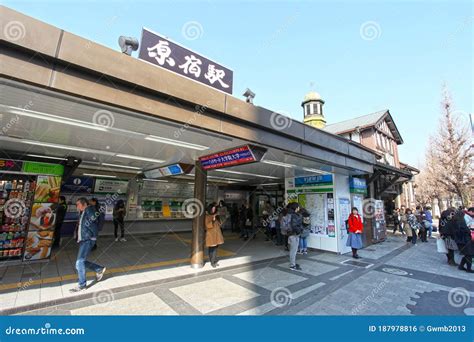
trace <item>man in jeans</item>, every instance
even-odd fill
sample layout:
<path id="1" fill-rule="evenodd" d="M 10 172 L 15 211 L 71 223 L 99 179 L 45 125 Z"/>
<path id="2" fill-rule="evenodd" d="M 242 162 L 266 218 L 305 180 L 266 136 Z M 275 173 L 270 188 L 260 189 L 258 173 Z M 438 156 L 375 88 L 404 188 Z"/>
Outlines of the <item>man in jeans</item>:
<path id="1" fill-rule="evenodd" d="M 431 239 L 432 235 L 433 229 L 433 219 L 430 207 L 425 207 L 424 216 L 425 221 L 429 222 L 428 223 L 428 235 Z"/>
<path id="2" fill-rule="evenodd" d="M 290 264 L 290 270 L 301 270 L 301 268 L 296 262 L 296 255 L 298 250 L 299 244 L 300 235 L 303 229 L 302 222 L 302 217 L 300 213 L 300 207 L 298 203 L 290 203 L 288 206 L 288 215 L 290 215 L 290 229 L 288 232 L 289 236 L 288 241 L 290 248 L 289 252 Z"/>
<path id="3" fill-rule="evenodd" d="M 76 201 L 76 207 L 80 213 L 79 222 L 77 230 L 77 241 L 79 245 L 79 249 L 76 262 L 76 267 L 78 275 L 78 286 L 70 290 L 70 292 L 78 292 L 86 289 L 86 268 L 90 269 L 96 272 L 96 280 L 99 281 L 103 278 L 106 268 L 88 261 L 87 258 L 96 242 L 98 231 L 98 218 L 100 214 L 96 211 L 94 206 L 89 206 L 86 198 L 82 197 Z"/>

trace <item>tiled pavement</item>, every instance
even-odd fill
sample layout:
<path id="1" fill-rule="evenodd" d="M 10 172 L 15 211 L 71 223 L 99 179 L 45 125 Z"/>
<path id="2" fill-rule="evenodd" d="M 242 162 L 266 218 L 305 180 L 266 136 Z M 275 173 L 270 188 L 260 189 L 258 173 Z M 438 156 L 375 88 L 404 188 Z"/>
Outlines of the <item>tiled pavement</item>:
<path id="1" fill-rule="evenodd" d="M 435 240 L 415 246 L 406 245 L 401 236 L 391 236 L 384 242 L 360 251 L 361 263 L 356 265 L 350 263 L 354 260 L 347 256 L 315 251 L 304 257 L 299 257 L 299 262 L 303 270 L 299 272 L 289 270 L 286 255 L 281 249 L 259 239 L 246 243 L 236 240 L 229 240 L 225 247 L 229 253 L 226 259 L 220 261 L 221 267 L 216 271 L 208 268 L 196 273 L 191 272 L 189 266 L 171 267 L 166 269 L 136 270 L 134 274 L 112 274 L 104 281 L 90 288 L 90 293 L 82 299 L 25 312 L 21 314 L 69 314 L 73 315 L 102 314 L 118 315 L 125 314 L 164 315 L 274 315 L 281 314 L 304 315 L 401 315 L 421 314 L 430 315 L 447 315 L 472 314 L 474 306 L 474 276 L 445 265 L 445 256 L 437 253 Z M 144 276 L 148 284 L 121 286 L 127 279 Z M 162 274 L 173 271 L 167 278 Z M 157 280 L 152 276 L 162 275 Z M 22 303 L 27 303 L 28 299 L 22 299 Z M 21 298 L 22 294 L 17 296 L 17 301 Z"/>

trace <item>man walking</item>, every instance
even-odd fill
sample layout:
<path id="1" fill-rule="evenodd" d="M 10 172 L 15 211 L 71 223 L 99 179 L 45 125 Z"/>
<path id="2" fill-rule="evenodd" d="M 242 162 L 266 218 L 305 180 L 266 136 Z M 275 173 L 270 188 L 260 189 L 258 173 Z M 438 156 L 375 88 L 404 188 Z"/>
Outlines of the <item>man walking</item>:
<path id="1" fill-rule="evenodd" d="M 300 207 L 298 203 L 289 203 L 288 206 L 288 215 L 290 215 L 290 229 L 288 233 L 289 235 L 288 239 L 290 248 L 289 252 L 290 266 L 290 270 L 301 270 L 301 268 L 296 262 L 296 255 L 298 250 L 299 244 L 300 235 L 303 229 L 302 223 L 303 219 L 300 213 Z"/>
<path id="2" fill-rule="evenodd" d="M 76 201 L 76 207 L 80 213 L 77 234 L 77 241 L 79 245 L 79 249 L 76 262 L 76 267 L 78 274 L 78 286 L 70 290 L 72 292 L 78 292 L 86 289 L 86 268 L 96 272 L 96 281 L 101 281 L 106 270 L 106 267 L 87 261 L 87 258 L 96 242 L 98 231 L 98 215 L 94 206 L 89 206 L 86 198 L 82 197 Z"/>

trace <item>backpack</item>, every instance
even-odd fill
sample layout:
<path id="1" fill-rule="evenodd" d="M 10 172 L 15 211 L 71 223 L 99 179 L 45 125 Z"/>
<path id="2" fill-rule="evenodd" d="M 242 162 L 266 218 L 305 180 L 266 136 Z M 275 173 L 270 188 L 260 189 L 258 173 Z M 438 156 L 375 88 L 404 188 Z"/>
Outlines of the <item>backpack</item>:
<path id="1" fill-rule="evenodd" d="M 290 231 L 292 235 L 299 235 L 302 233 L 303 229 L 302 224 L 302 218 L 300 218 L 298 214 L 294 213 L 291 214 L 290 225 Z M 293 226 L 293 221 L 300 221 L 300 224 L 296 226 Z"/>

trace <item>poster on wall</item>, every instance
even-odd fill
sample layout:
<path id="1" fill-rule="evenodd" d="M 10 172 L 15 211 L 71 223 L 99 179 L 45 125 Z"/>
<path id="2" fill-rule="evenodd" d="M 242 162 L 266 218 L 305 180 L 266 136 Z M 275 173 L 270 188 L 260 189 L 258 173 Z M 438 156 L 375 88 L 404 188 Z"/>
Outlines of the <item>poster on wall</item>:
<path id="1" fill-rule="evenodd" d="M 339 201 L 339 223 L 340 239 L 345 241 L 346 235 L 347 237 L 346 223 L 351 211 L 350 199 L 346 198 L 340 198 Z M 342 245 L 345 246 L 345 244 Z"/>
<path id="2" fill-rule="evenodd" d="M 46 230 L 44 231 L 34 231 L 28 232 L 26 247 L 24 256 L 24 260 L 38 260 L 48 258 L 51 252 L 51 247 L 53 242 L 54 232 Z"/>
<path id="3" fill-rule="evenodd" d="M 32 207 L 29 231 L 37 230 L 41 231 L 54 229 L 56 216 L 54 208 L 52 203 L 34 203 Z"/>
<path id="4" fill-rule="evenodd" d="M 320 194 L 308 193 L 310 194 L 299 195 L 298 202 L 303 205 L 303 195 L 304 197 L 305 208 L 309 211 L 310 215 L 311 225 L 310 233 L 320 236 L 328 236 L 326 217 L 325 198 L 325 194 Z"/>
<path id="5" fill-rule="evenodd" d="M 386 225 L 384 211 L 384 205 L 382 200 L 374 200 L 374 214 L 373 212 L 374 221 L 373 228 L 374 226 L 373 236 L 375 241 L 383 241 L 386 237 Z"/>
<path id="6" fill-rule="evenodd" d="M 52 203 L 57 203 L 59 200 L 60 189 L 61 181 L 61 177 L 40 175 L 37 178 L 36 188 L 35 191 L 34 202 L 41 203 L 45 202 Z"/>

